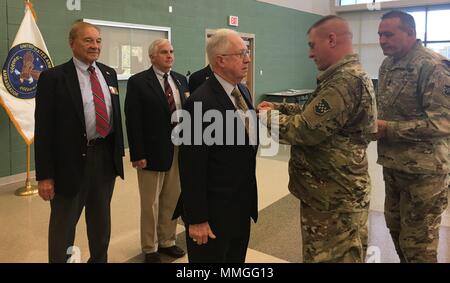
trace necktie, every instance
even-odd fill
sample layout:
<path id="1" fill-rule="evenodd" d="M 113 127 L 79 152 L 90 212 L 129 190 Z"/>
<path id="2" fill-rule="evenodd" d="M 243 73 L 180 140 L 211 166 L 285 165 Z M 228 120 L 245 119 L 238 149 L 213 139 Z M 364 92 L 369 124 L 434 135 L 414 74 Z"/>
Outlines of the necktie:
<path id="1" fill-rule="evenodd" d="M 249 109 L 242 95 L 237 87 L 235 87 L 232 92 L 231 95 L 235 98 L 236 106 L 239 109 L 237 110 L 241 110 L 245 112 Z"/>
<path id="2" fill-rule="evenodd" d="M 95 69 L 92 65 L 88 69 L 90 75 L 91 87 L 93 95 L 93 99 L 95 108 L 96 118 L 96 130 L 98 134 L 102 137 L 106 137 L 108 134 L 110 129 L 109 118 L 107 111 L 104 95 L 98 78 L 96 74 Z"/>
<path id="3" fill-rule="evenodd" d="M 249 109 L 242 95 L 237 87 L 235 87 L 232 92 L 231 95 L 231 96 L 235 98 L 235 101 L 237 110 L 241 110 L 244 112 L 248 111 Z M 249 119 L 244 116 L 243 119 L 245 119 L 245 127 L 248 134 L 249 131 Z"/>
<path id="4" fill-rule="evenodd" d="M 173 92 L 171 87 L 168 81 L 168 75 L 166 72 L 163 77 L 164 79 L 164 90 L 168 103 L 170 113 L 173 113 L 176 109 L 175 101 L 173 96 Z"/>

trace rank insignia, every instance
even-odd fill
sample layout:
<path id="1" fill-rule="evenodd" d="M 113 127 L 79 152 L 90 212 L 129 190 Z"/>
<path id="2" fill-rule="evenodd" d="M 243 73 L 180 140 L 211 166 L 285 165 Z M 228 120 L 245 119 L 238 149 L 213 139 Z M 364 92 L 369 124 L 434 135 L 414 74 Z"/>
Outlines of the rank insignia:
<path id="1" fill-rule="evenodd" d="M 322 99 L 315 107 L 315 113 L 319 115 L 322 115 L 330 111 L 331 109 L 330 105 L 328 103 L 325 99 Z"/>

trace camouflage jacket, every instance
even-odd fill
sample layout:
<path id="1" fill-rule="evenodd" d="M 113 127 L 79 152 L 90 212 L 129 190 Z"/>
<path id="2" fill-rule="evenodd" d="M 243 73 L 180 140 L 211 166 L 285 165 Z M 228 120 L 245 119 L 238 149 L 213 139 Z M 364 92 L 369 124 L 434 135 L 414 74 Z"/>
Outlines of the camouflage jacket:
<path id="1" fill-rule="evenodd" d="M 279 124 L 280 140 L 291 145 L 291 156 L 289 164 L 289 189 L 294 195 L 313 208 L 323 211 L 329 211 L 352 212 L 367 209 L 369 205 L 370 181 L 366 151 L 368 143 L 372 140 L 376 131 L 376 124 L 377 114 L 375 96 L 371 80 L 362 69 L 357 55 L 348 55 L 318 75 L 318 86 L 303 107 L 299 104 L 275 103 L 275 109 L 280 111 Z"/>
<path id="2" fill-rule="evenodd" d="M 418 41 L 415 47 L 403 58 L 396 62 L 390 57 L 386 58 L 380 68 L 378 92 L 377 99 L 380 119 L 388 121 L 386 136 L 378 142 L 378 163 L 388 168 L 399 170 L 407 173 L 420 174 L 444 174 L 450 172 L 449 155 L 450 121 L 450 63 L 448 59 L 422 46 L 422 42 Z"/>

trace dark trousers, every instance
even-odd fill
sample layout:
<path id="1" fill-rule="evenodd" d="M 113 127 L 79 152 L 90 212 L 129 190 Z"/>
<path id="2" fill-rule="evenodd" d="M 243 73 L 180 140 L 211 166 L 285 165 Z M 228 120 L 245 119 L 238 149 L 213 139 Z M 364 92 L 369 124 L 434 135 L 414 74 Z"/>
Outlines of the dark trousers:
<path id="1" fill-rule="evenodd" d="M 77 223 L 84 207 L 89 247 L 90 257 L 88 262 L 107 262 L 107 251 L 109 246 L 111 225 L 110 214 L 110 206 L 115 180 L 115 172 L 113 163 L 112 152 L 107 143 L 97 145 L 88 147 L 86 159 L 86 167 L 81 187 L 77 195 L 73 196 L 67 196 L 57 193 L 51 203 L 51 211 L 49 229 L 49 262 L 54 263 L 60 263 L 67 262 L 71 255 L 67 254 L 69 248 L 73 247 Z M 60 187 L 65 184 L 55 184 Z"/>
<path id="2" fill-rule="evenodd" d="M 250 217 L 247 216 L 240 219 L 222 218 L 210 220 L 209 224 L 217 239 L 209 239 L 207 244 L 199 245 L 192 241 L 192 240 L 189 236 L 189 225 L 186 225 L 186 239 L 188 254 L 188 259 L 190 263 L 243 263 L 245 262 L 246 254 L 249 241 L 250 231 Z"/>

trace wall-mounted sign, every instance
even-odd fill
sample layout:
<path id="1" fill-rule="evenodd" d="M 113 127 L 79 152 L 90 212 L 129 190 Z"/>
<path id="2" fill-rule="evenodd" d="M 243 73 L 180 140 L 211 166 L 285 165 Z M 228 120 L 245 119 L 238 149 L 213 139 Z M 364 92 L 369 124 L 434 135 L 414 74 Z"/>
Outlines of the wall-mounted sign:
<path id="1" fill-rule="evenodd" d="M 239 24 L 239 20 L 238 16 L 229 16 L 228 23 L 229 26 L 236 26 L 236 28 Z"/>

